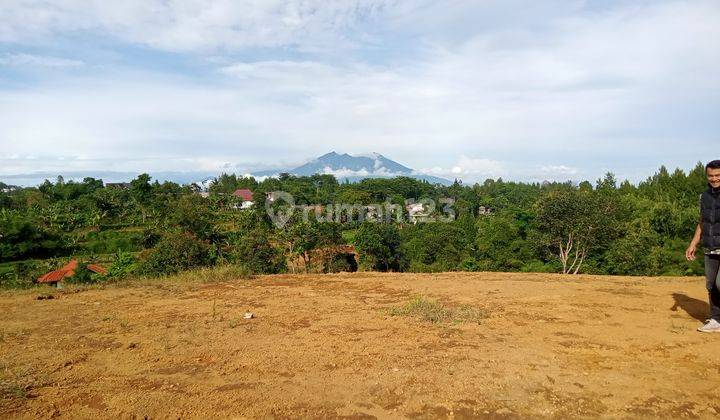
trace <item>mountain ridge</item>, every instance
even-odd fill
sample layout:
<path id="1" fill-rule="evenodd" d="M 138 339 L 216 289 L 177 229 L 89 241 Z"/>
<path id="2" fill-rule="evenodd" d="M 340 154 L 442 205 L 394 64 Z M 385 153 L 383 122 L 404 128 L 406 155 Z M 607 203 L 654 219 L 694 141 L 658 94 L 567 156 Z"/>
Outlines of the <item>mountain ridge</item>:
<path id="1" fill-rule="evenodd" d="M 335 151 L 331 151 L 294 168 L 289 169 L 257 171 L 250 175 L 257 176 L 275 176 L 281 173 L 287 173 L 298 176 L 310 176 L 316 174 L 328 174 L 333 175 L 340 181 L 347 180 L 351 182 L 356 182 L 368 178 L 390 178 L 400 176 L 404 176 L 444 185 L 453 184 L 450 180 L 430 175 L 418 173 L 412 169 L 382 155 L 376 152 L 365 154 L 351 155 L 347 153 L 340 154 Z"/>

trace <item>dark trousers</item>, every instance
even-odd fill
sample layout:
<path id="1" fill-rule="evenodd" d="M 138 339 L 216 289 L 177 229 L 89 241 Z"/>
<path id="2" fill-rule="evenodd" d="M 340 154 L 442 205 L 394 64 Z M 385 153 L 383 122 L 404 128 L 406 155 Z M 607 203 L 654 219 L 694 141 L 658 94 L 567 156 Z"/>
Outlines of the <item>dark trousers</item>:
<path id="1" fill-rule="evenodd" d="M 705 255 L 705 264 L 706 286 L 709 294 L 710 312 L 710 317 L 720 322 L 720 255 Z"/>

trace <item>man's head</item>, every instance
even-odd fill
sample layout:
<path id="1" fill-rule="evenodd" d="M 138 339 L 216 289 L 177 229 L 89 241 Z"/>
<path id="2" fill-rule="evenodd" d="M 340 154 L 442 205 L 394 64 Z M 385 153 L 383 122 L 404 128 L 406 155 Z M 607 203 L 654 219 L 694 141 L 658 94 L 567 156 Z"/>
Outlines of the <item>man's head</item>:
<path id="1" fill-rule="evenodd" d="M 706 173 L 708 181 L 711 187 L 716 188 L 720 188 L 720 160 L 713 160 L 706 165 Z"/>

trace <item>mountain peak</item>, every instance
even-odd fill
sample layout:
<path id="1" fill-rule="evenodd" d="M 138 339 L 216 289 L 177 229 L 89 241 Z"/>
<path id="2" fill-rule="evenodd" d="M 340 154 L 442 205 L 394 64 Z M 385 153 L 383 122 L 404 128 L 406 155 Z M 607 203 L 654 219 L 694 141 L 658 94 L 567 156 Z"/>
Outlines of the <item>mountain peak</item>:
<path id="1" fill-rule="evenodd" d="M 412 169 L 383 156 L 376 152 L 352 155 L 347 153 L 339 154 L 334 150 L 286 172 L 299 176 L 310 176 L 316 174 L 328 174 L 333 175 L 339 179 L 350 179 L 355 181 L 367 178 L 386 178 L 400 176 L 405 176 L 428 180 L 433 183 L 450 184 L 448 180 L 426 175 L 418 175 Z"/>

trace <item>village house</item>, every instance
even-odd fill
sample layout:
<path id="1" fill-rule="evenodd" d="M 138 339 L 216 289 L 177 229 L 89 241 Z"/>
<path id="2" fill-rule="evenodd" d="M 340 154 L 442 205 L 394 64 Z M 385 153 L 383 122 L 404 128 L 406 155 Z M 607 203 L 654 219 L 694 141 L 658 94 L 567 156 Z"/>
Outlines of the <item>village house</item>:
<path id="1" fill-rule="evenodd" d="M 242 201 L 233 205 L 234 208 L 243 210 L 251 208 L 254 204 L 253 199 L 253 192 L 248 189 L 238 189 L 231 194 Z"/>
<path id="2" fill-rule="evenodd" d="M 37 283 L 47 284 L 54 287 L 61 288 L 61 284 L 62 280 L 72 277 L 76 274 L 79 266 L 78 259 L 72 259 L 69 263 L 57 270 L 51 271 L 38 278 Z M 107 275 L 108 271 L 102 266 L 95 264 L 87 264 L 84 268 L 94 273 L 102 275 Z"/>
<path id="3" fill-rule="evenodd" d="M 405 206 L 408 213 L 410 222 L 414 224 L 420 223 L 428 221 L 431 217 L 428 211 L 424 207 L 423 203 L 412 203 Z"/>
<path id="4" fill-rule="evenodd" d="M 487 207 L 483 206 L 480 206 L 478 211 L 478 215 L 481 216 L 490 215 L 493 213 L 491 209 Z"/>

